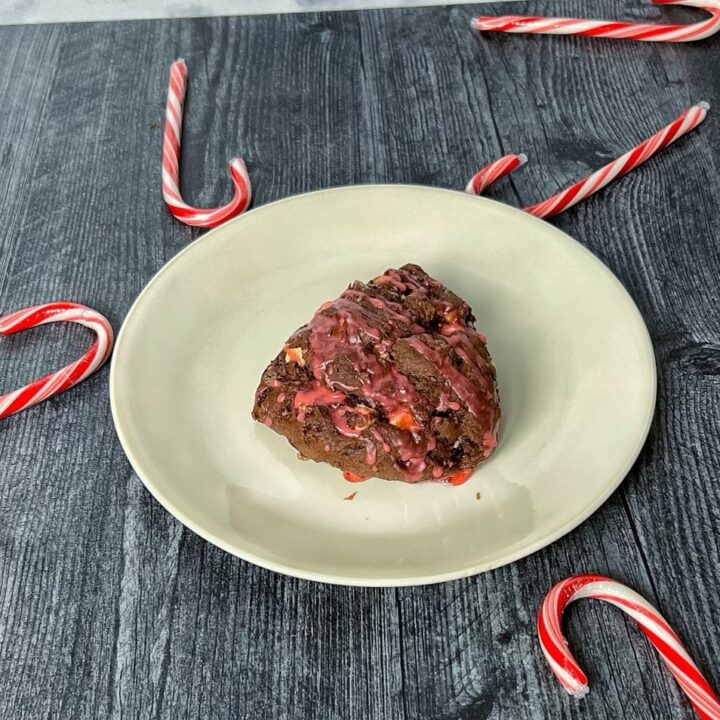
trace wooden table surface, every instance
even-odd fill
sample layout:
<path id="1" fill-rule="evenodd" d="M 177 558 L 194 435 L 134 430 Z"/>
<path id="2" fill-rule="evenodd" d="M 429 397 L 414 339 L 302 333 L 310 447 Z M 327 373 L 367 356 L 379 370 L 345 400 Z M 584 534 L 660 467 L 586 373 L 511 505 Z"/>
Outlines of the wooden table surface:
<path id="1" fill-rule="evenodd" d="M 534 640 L 534 615 L 547 588 L 578 570 L 608 573 L 644 593 L 673 623 L 713 685 L 720 686 L 720 434 L 720 202 L 720 115 L 711 113 L 703 127 L 611 188 L 553 221 L 608 263 L 632 294 L 650 327 L 659 369 L 658 406 L 647 445 L 621 488 L 581 527 L 532 557 L 477 577 L 418 589 L 352 589 L 298 581 L 249 565 L 200 540 L 162 509 L 134 475 L 115 436 L 109 408 L 106 368 L 74 390 L 0 423 L 0 717 L 15 720 L 46 718 L 266 718 L 361 719 L 692 718 L 688 703 L 643 636 L 619 611 L 601 603 L 582 602 L 568 612 L 568 637 L 594 688 L 584 701 L 567 697 L 549 672 Z M 225 162 L 236 153 L 248 159 L 257 206 L 294 193 L 359 182 L 407 182 L 461 189 L 476 167 L 506 151 L 525 151 L 532 162 L 488 194 L 514 205 L 530 203 L 599 167 L 703 98 L 720 109 L 719 38 L 684 46 L 548 37 L 476 36 L 467 21 L 478 7 L 441 8 L 194 20 L 0 28 L 0 312 L 61 298 L 86 303 L 106 314 L 117 330 L 137 293 L 164 263 L 201 233 L 176 223 L 161 205 L 159 160 L 168 66 L 177 55 L 187 58 L 191 74 L 182 181 L 191 202 L 218 205 L 230 192 Z M 54 325 L 0 341 L 0 381 L 5 392 L 83 351 L 88 335 L 76 326 Z M 605 0 L 592 8 L 600 17 L 693 20 L 697 13 Z M 587 14 L 583 0 L 536 1 L 521 8 L 536 13 Z"/>

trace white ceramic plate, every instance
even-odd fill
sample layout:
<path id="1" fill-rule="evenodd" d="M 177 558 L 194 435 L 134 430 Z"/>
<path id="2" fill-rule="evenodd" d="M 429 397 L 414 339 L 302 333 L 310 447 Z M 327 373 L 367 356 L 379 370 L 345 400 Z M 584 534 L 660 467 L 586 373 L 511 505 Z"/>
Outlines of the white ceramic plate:
<path id="1" fill-rule="evenodd" d="M 158 501 L 189 528 L 223 549 L 266 568 L 304 578 L 355 585 L 402 585 L 435 582 L 479 573 L 523 557 L 567 533 L 600 506 L 624 478 L 644 443 L 654 407 L 656 381 L 654 358 L 647 330 L 633 301 L 610 271 L 582 246 L 552 226 L 507 206 L 454 191 L 391 185 L 341 188 L 294 197 L 256 209 L 200 238 L 167 264 L 140 294 L 118 337 L 111 373 L 111 406 L 119 438 L 135 470 Z M 336 297 L 352 279 L 369 279 L 387 267 L 416 262 L 472 304 L 497 368 L 503 413 L 498 451 L 465 485 L 407 484 L 373 479 L 361 484 L 347 484 L 336 469 L 300 460 L 284 439 L 249 417 L 261 372 L 287 339 L 325 300 Z"/>

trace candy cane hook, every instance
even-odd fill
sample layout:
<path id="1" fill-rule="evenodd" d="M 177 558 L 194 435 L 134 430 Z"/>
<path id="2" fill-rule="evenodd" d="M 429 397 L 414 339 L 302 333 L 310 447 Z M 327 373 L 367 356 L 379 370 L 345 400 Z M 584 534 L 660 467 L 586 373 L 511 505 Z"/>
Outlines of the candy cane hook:
<path id="1" fill-rule="evenodd" d="M 250 203 L 252 192 L 250 180 L 245 163 L 242 159 L 236 158 L 231 161 L 229 170 L 235 191 L 234 198 L 224 206 L 213 209 L 196 208 L 189 205 L 182 199 L 179 188 L 181 138 L 184 102 L 186 93 L 188 71 L 184 60 L 180 59 L 172 64 L 170 72 L 163 143 L 162 178 L 162 188 L 164 200 L 169 211 L 179 220 L 187 225 L 203 227 L 214 227 L 244 211 Z"/>
<path id="2" fill-rule="evenodd" d="M 96 333 L 96 339 L 88 351 L 76 361 L 57 371 L 47 375 L 13 392 L 0 396 L 0 420 L 37 404 L 85 380 L 103 365 L 109 357 L 113 342 L 113 331 L 107 319 L 96 311 L 79 304 L 67 302 L 56 302 L 26 308 L 0 318 L 0 335 L 8 335 L 40 325 L 56 322 L 75 322 L 91 329 Z"/>
<path id="3" fill-rule="evenodd" d="M 472 177 L 466 186 L 465 191 L 471 194 L 479 195 L 489 186 L 501 178 L 509 174 L 527 162 L 527 156 L 523 154 L 518 155 L 512 154 L 508 154 L 496 160 L 485 166 Z"/>
<path id="4" fill-rule="evenodd" d="M 568 648 L 568 644 L 562 632 L 561 623 L 564 610 L 569 603 L 582 598 L 591 598 L 604 600 L 620 608 L 636 621 L 642 631 L 659 652 L 661 658 L 688 697 L 699 717 L 705 720 L 720 720 L 720 701 L 688 654 L 677 635 L 655 608 L 636 592 L 610 578 L 596 575 L 578 575 L 559 582 L 547 594 L 538 613 L 537 628 L 541 648 L 550 667 L 562 685 L 572 695 L 583 698 L 589 691 L 587 678 Z"/>
<path id="5" fill-rule="evenodd" d="M 651 0 L 654 4 L 686 6 L 704 10 L 712 15 L 708 19 L 688 25 L 681 25 L 617 22 L 571 18 L 561 18 L 511 15 L 503 16 L 478 16 L 471 21 L 471 26 L 478 31 L 516 33 L 573 35 L 635 40 L 649 42 L 690 42 L 704 39 L 720 31 L 720 0 Z"/>

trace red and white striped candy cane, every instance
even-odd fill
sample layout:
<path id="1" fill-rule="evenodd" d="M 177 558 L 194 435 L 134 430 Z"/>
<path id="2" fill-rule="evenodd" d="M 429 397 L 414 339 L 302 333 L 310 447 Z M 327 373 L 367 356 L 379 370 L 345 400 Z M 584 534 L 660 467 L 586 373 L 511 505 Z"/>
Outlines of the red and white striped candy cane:
<path id="1" fill-rule="evenodd" d="M 79 304 L 67 302 L 57 302 L 25 308 L 0 318 L 0 335 L 8 335 L 40 325 L 56 322 L 75 322 L 92 329 L 96 334 L 96 338 L 89 350 L 78 360 L 55 372 L 49 374 L 13 392 L 0 396 L 0 419 L 26 409 L 70 388 L 89 377 L 106 362 L 111 352 L 113 341 L 113 331 L 107 319 L 96 311 Z"/>
<path id="2" fill-rule="evenodd" d="M 707 103 L 701 102 L 685 111 L 674 121 L 634 148 L 589 176 L 545 200 L 527 207 L 523 210 L 537 217 L 546 219 L 555 216 L 580 202 L 640 165 L 651 157 L 695 128 L 705 119 L 709 107 Z M 503 163 L 508 155 L 483 168 L 468 184 L 465 191 L 474 192 L 472 184 L 476 177 L 495 165 Z M 491 183 L 486 181 L 482 186 L 480 192 Z"/>
<path id="3" fill-rule="evenodd" d="M 527 162 L 527 156 L 523 154 L 518 155 L 512 154 L 508 154 L 496 160 L 485 166 L 472 177 L 466 186 L 465 191 L 470 194 L 479 195 L 494 182 L 507 175 Z"/>
<path id="4" fill-rule="evenodd" d="M 203 227 L 214 227 L 244 211 L 250 203 L 252 192 L 250 180 L 245 163 L 242 159 L 236 158 L 231 161 L 229 170 L 235 191 L 234 198 L 224 206 L 212 209 L 195 208 L 189 205 L 182 199 L 179 188 L 179 169 L 184 100 L 186 94 L 188 70 L 184 60 L 180 59 L 172 64 L 170 72 L 163 143 L 162 182 L 163 197 L 169 211 L 179 220 L 187 225 Z"/>
<path id="5" fill-rule="evenodd" d="M 635 620 L 643 632 L 658 651 L 663 661 L 688 697 L 699 717 L 705 720 L 720 720 L 720 701 L 688 654 L 677 635 L 656 609 L 641 596 L 627 587 L 607 577 L 596 575 L 578 575 L 557 583 L 546 596 L 539 611 L 537 622 L 537 628 L 541 648 L 552 670 L 562 685 L 572 695 L 583 698 L 589 691 L 587 678 L 568 648 L 561 626 L 563 612 L 568 604 L 578 599 L 589 598 L 604 600 L 620 608 Z"/>
<path id="6" fill-rule="evenodd" d="M 571 207 L 603 188 L 614 180 L 621 177 L 643 163 L 655 154 L 695 128 L 705 119 L 709 106 L 703 102 L 684 111 L 677 119 L 631 150 L 594 173 L 544 201 L 528 206 L 525 211 L 539 218 L 547 218 L 552 217 Z"/>
<path id="7" fill-rule="evenodd" d="M 716 0 L 650 0 L 656 4 L 694 7 L 707 11 L 712 16 L 706 20 L 687 25 L 654 24 L 646 23 L 614 22 L 586 19 L 511 15 L 503 16 L 480 16 L 473 19 L 471 23 L 474 30 L 513 33 L 572 35 L 634 40 L 649 42 L 690 42 L 704 39 L 720 31 L 720 2 Z"/>

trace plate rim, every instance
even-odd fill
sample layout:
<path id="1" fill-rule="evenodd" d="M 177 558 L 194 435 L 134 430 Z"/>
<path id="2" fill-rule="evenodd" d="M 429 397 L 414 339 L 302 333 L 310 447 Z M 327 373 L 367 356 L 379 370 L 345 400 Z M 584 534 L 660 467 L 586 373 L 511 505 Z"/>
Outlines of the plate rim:
<path id="1" fill-rule="evenodd" d="M 586 255 L 625 296 L 640 325 L 645 346 L 650 358 L 651 392 L 643 427 L 638 436 L 638 442 L 619 473 L 585 509 L 555 531 L 495 561 L 483 562 L 464 568 L 426 575 L 403 577 L 362 577 L 311 571 L 272 561 L 246 549 L 241 550 L 193 520 L 175 506 L 154 484 L 142 466 L 124 432 L 117 401 L 118 348 L 122 347 L 124 338 L 134 315 L 150 289 L 173 264 L 203 241 L 212 241 L 214 236 L 231 225 L 243 222 L 245 217 L 257 214 L 271 208 L 315 195 L 372 189 L 400 189 L 464 195 L 463 191 L 409 183 L 360 183 L 314 190 L 283 197 L 247 211 L 202 234 L 166 261 L 149 279 L 131 305 L 116 337 L 109 371 L 109 398 L 114 427 L 122 448 L 132 468 L 148 491 L 163 508 L 186 527 L 206 541 L 240 559 L 276 573 L 304 580 L 353 587 L 403 587 L 428 585 L 470 577 L 508 565 L 529 556 L 550 545 L 582 524 L 600 508 L 620 486 L 637 460 L 646 442 L 655 413 L 657 397 L 657 362 L 650 334 L 644 319 L 633 297 L 612 270 L 597 256 L 584 245 L 563 230 L 551 224 L 553 230 L 581 249 Z M 468 201 L 501 207 L 503 212 L 517 213 L 533 222 L 548 224 L 545 220 L 527 214 L 523 210 L 489 198 L 467 195 Z"/>

